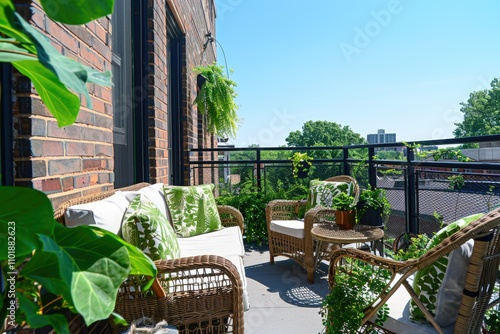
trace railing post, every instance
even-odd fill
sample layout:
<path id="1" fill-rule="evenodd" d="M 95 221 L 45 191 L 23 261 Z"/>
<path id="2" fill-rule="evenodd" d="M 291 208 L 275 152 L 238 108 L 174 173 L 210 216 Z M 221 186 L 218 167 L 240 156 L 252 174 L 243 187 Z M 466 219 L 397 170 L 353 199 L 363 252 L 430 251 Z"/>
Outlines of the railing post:
<path id="1" fill-rule="evenodd" d="M 349 155 L 348 153 L 348 149 L 347 147 L 343 147 L 343 170 L 344 170 L 343 174 L 346 175 L 351 175 L 350 171 L 350 167 L 347 161 Z"/>
<path id="2" fill-rule="evenodd" d="M 375 189 L 377 185 L 376 176 L 376 169 L 374 165 L 374 161 L 373 157 L 375 156 L 375 151 L 374 147 L 369 147 L 368 150 L 368 170 L 369 184 L 371 188 Z"/>
<path id="3" fill-rule="evenodd" d="M 408 177 L 405 198 L 406 196 L 407 216 L 407 231 L 412 233 L 419 234 L 418 219 L 418 213 L 416 209 L 416 188 L 415 167 L 413 167 L 411 163 L 414 159 L 414 149 L 407 147 L 407 173 Z"/>
<path id="4" fill-rule="evenodd" d="M 261 152 L 259 148 L 257 148 L 256 153 L 256 160 L 257 164 L 256 169 L 257 167 L 256 176 L 256 180 L 257 188 L 260 193 L 261 189 L 261 167 L 260 169 L 261 161 Z"/>

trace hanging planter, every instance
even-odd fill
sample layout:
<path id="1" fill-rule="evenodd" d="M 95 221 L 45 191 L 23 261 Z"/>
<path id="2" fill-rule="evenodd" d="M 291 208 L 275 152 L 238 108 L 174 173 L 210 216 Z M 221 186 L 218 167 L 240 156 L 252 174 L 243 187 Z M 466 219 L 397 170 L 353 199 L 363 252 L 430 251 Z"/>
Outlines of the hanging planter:
<path id="1" fill-rule="evenodd" d="M 311 157 L 306 153 L 295 152 L 289 159 L 292 160 L 292 171 L 293 177 L 298 178 L 303 178 L 307 177 L 312 166 L 312 162 L 313 158 Z"/>
<path id="2" fill-rule="evenodd" d="M 215 63 L 206 66 L 199 66 L 193 69 L 198 74 L 197 79 L 198 95 L 194 101 L 200 113 L 206 116 L 207 124 L 207 131 L 222 138 L 231 137 L 235 137 L 239 120 L 237 112 L 238 107 L 234 101 L 237 95 L 235 91 L 236 83 L 223 75 L 223 67 Z"/>

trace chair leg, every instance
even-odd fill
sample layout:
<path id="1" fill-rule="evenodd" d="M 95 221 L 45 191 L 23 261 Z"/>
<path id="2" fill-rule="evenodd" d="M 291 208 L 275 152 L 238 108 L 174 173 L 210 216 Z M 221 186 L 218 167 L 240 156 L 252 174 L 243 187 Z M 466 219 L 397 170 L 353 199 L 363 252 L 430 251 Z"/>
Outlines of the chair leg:
<path id="1" fill-rule="evenodd" d="M 308 282 L 312 284 L 313 282 L 314 284 L 314 275 L 315 271 L 314 268 L 310 269 L 308 267 L 307 272 Z"/>
<path id="2" fill-rule="evenodd" d="M 274 265 L 274 256 L 270 253 L 269 257 L 270 255 L 270 264 L 273 265 Z"/>

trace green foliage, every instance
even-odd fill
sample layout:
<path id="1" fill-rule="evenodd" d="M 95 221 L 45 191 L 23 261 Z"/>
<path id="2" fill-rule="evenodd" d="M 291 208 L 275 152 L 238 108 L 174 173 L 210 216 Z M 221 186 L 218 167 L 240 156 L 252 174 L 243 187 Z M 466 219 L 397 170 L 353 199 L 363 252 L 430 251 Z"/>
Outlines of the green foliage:
<path id="1" fill-rule="evenodd" d="M 207 116 L 207 129 L 209 133 L 215 134 L 221 137 L 235 137 L 239 120 L 237 113 L 238 107 L 234 101 L 237 95 L 235 89 L 236 83 L 230 79 L 225 77 L 223 73 L 223 67 L 214 63 L 206 66 L 199 66 L 194 68 L 195 72 L 202 75 L 206 80 L 203 84 L 195 100 L 199 112 Z"/>
<path id="2" fill-rule="evenodd" d="M 295 147 L 334 146 L 343 146 L 359 144 L 365 144 L 366 140 L 359 134 L 352 131 L 349 126 L 342 126 L 339 124 L 333 122 L 323 121 L 308 121 L 303 126 L 301 131 L 299 130 L 291 132 L 286 139 L 287 145 L 290 147 Z M 321 151 L 312 151 L 309 153 L 318 159 L 338 158 L 342 157 L 342 150 Z M 350 158 L 362 158 L 354 155 Z"/>
<path id="3" fill-rule="evenodd" d="M 15 294 L 19 302 L 16 312 L 15 322 L 22 325 L 26 321 L 33 329 L 49 325 L 55 327 L 58 333 L 69 333 L 67 320 L 63 315 L 67 310 L 81 314 L 87 325 L 99 320 L 108 318 L 113 311 L 118 287 L 129 274 L 156 276 L 157 271 L 152 261 L 134 247 L 113 234 L 95 227 L 85 226 L 67 228 L 56 222 L 53 218 L 52 206 L 46 195 L 34 189 L 18 187 L 2 187 L 0 194 L 0 202 L 5 204 L 0 208 L 0 239 L 3 245 L 9 245 L 9 252 L 1 252 L 2 278 L 15 278 Z M 14 323 L 14 319 L 7 317 L 7 308 L 14 299 L 9 290 L 4 293 L 2 300 L 2 319 Z"/>
<path id="4" fill-rule="evenodd" d="M 358 218 L 364 215 L 367 209 L 382 209 L 381 216 L 383 221 L 390 215 L 391 205 L 387 198 L 385 189 L 379 188 L 373 188 L 369 185 L 368 188 L 361 190 L 358 203 L 362 203 L 364 205 L 358 207 L 357 214 Z"/>
<path id="5" fill-rule="evenodd" d="M 449 186 L 449 188 L 453 190 L 459 190 L 463 187 L 465 183 L 463 175 L 453 175 L 446 178 L 450 181 Z"/>
<path id="6" fill-rule="evenodd" d="M 312 162 L 313 158 L 306 153 L 296 152 L 288 159 L 292 160 L 292 167 L 293 177 L 297 179 L 299 170 L 305 171 L 309 171 L 312 166 Z"/>
<path id="7" fill-rule="evenodd" d="M 491 81 L 491 88 L 479 91 L 473 92 L 469 95 L 469 99 L 465 103 L 461 103 L 461 108 L 460 110 L 463 114 L 463 121 L 455 124 L 458 127 L 452 132 L 456 138 L 476 136 L 497 134 L 500 133 L 500 108 L 498 107 L 500 104 L 500 80 L 496 78 Z M 470 144 L 465 144 L 464 147 L 470 147 Z"/>
<path id="8" fill-rule="evenodd" d="M 0 40 L 0 62 L 9 62 L 23 74 L 30 78 L 48 109 L 57 120 L 59 126 L 68 126 L 75 121 L 80 108 L 79 95 L 85 96 L 88 107 L 91 107 L 91 100 L 86 85 L 88 83 L 96 83 L 102 85 L 111 85 L 111 76 L 110 72 L 101 73 L 89 67 L 84 66 L 72 59 L 61 55 L 51 44 L 48 39 L 28 23 L 18 14 L 10 0 L 0 0 L 0 31 L 5 37 Z M 77 2 L 58 0 L 43 0 L 42 5 L 46 8 L 51 8 L 50 13 L 54 19 L 64 19 L 65 16 L 73 18 L 77 22 L 86 23 L 102 13 L 106 15 L 110 13 L 114 3 L 112 0 Z"/>
<path id="9" fill-rule="evenodd" d="M 485 315 L 484 322 L 486 333 L 491 334 L 496 334 L 500 333 L 500 310 L 498 309 L 498 305 L 495 307 L 491 308 L 487 310 Z M 496 291 L 498 294 L 498 290 L 496 287 Z"/>
<path id="10" fill-rule="evenodd" d="M 428 251 L 426 247 L 430 239 L 427 235 L 422 234 L 418 235 L 412 235 L 404 233 L 398 241 L 399 248 L 394 251 L 386 250 L 387 254 L 396 260 L 403 261 L 414 259 L 418 258 L 423 255 Z"/>
<path id="11" fill-rule="evenodd" d="M 240 193 L 235 195 L 227 194 L 221 194 L 217 199 L 217 203 L 221 205 L 229 205 L 239 209 L 244 218 L 245 224 L 245 242 L 254 243 L 260 245 L 268 243 L 268 238 L 265 211 L 266 206 L 271 200 L 278 199 L 294 199 L 292 200 L 304 199 L 307 195 L 308 187 L 301 184 L 295 184 L 284 191 L 285 187 L 280 186 L 274 189 L 270 187 L 259 192 L 255 189 L 251 187 L 246 187 L 241 189 Z M 305 212 L 303 211 L 298 214 L 303 217 Z"/>
<path id="12" fill-rule="evenodd" d="M 374 160 L 404 160 L 404 157 L 403 152 L 399 151 L 389 151 L 381 150 L 383 151 L 378 151 L 374 157 Z"/>
<path id="13" fill-rule="evenodd" d="M 357 203 L 353 195 L 349 194 L 348 189 L 348 185 L 346 184 L 341 184 L 337 187 L 340 191 L 340 193 L 333 198 L 333 207 L 337 210 L 349 211 L 355 209 Z"/>
<path id="14" fill-rule="evenodd" d="M 322 320 L 328 334 L 345 334 L 358 333 L 364 314 L 365 308 L 371 305 L 389 281 L 391 274 L 387 269 L 373 266 L 360 260 L 348 258 L 341 266 L 336 268 L 333 286 L 323 302 L 320 312 Z M 378 317 L 377 324 L 381 325 L 388 319 L 389 311 L 387 305 L 383 305 L 377 313 Z M 370 332 L 368 328 L 365 332 Z"/>
<path id="15" fill-rule="evenodd" d="M 77 25 L 84 24 L 90 21 L 103 17 L 112 13 L 114 6 L 114 0 L 92 0 L 78 1 L 56 0 L 41 0 L 41 3 L 45 12 L 54 20 L 67 24 Z"/>

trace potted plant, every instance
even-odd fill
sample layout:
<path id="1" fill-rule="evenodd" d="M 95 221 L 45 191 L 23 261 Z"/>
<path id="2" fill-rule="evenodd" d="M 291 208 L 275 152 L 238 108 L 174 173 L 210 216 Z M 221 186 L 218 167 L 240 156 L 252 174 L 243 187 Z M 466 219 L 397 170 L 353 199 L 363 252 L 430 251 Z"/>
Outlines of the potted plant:
<path id="1" fill-rule="evenodd" d="M 331 283 L 331 288 L 329 293 L 323 301 L 320 312 L 325 330 L 326 334 L 348 333 L 349 334 L 359 332 L 364 314 L 364 309 L 372 304 L 377 297 L 378 293 L 382 290 L 389 281 L 391 274 L 389 270 L 382 268 L 378 268 L 360 260 L 354 259 L 346 259 L 345 264 L 337 269 Z M 380 326 L 389 318 L 389 308 L 386 303 L 379 309 L 375 323 Z M 370 326 L 368 323 L 362 331 L 370 334 Z"/>
<path id="2" fill-rule="evenodd" d="M 357 220 L 359 224 L 383 227 L 385 222 L 388 218 L 390 213 L 391 205 L 386 196 L 386 190 L 379 188 L 372 188 L 370 185 L 367 189 L 363 189 L 360 194 L 359 200 L 357 204 Z"/>
<path id="3" fill-rule="evenodd" d="M 214 134 L 222 138 L 231 137 L 235 136 L 239 119 L 237 115 L 238 105 L 234 102 L 237 95 L 235 91 L 236 83 L 223 74 L 223 67 L 218 65 L 214 62 L 212 65 L 194 67 L 194 71 L 198 74 L 197 82 L 199 86 L 198 95 L 194 101 L 196 104 L 199 112 L 206 116 L 207 126 L 208 133 Z"/>
<path id="4" fill-rule="evenodd" d="M 32 329 L 48 326 L 53 327 L 56 333 L 69 333 L 68 320 L 78 313 L 88 326 L 96 321 L 108 318 L 114 310 L 116 295 L 121 284 L 128 275 L 143 275 L 156 278 L 157 270 L 153 262 L 137 248 L 127 243 L 111 232 L 90 226 L 65 227 L 54 220 L 52 205 L 45 194 L 31 188 L 15 187 L 4 187 L 0 193 L 0 202 L 4 204 L 0 210 L 0 239 L 5 241 L 6 252 L 0 252 L 0 284 L 6 289 L 0 302 L 4 307 L 0 319 L 8 328 L 16 327 L 17 331 L 28 326 Z M 153 284 L 151 279 L 147 285 Z M 3 333 L 4 328 L 0 325 Z"/>
<path id="5" fill-rule="evenodd" d="M 336 223 L 339 227 L 339 229 L 352 229 L 356 221 L 356 202 L 355 198 L 349 191 L 347 184 L 342 184 L 338 186 L 338 187 L 341 192 L 333 198 L 333 208 L 337 211 L 335 212 L 336 218 Z"/>
<path id="6" fill-rule="evenodd" d="M 296 178 L 306 178 L 312 166 L 312 162 L 313 158 L 306 153 L 296 152 L 288 159 L 292 160 L 292 169 L 293 177 Z"/>

